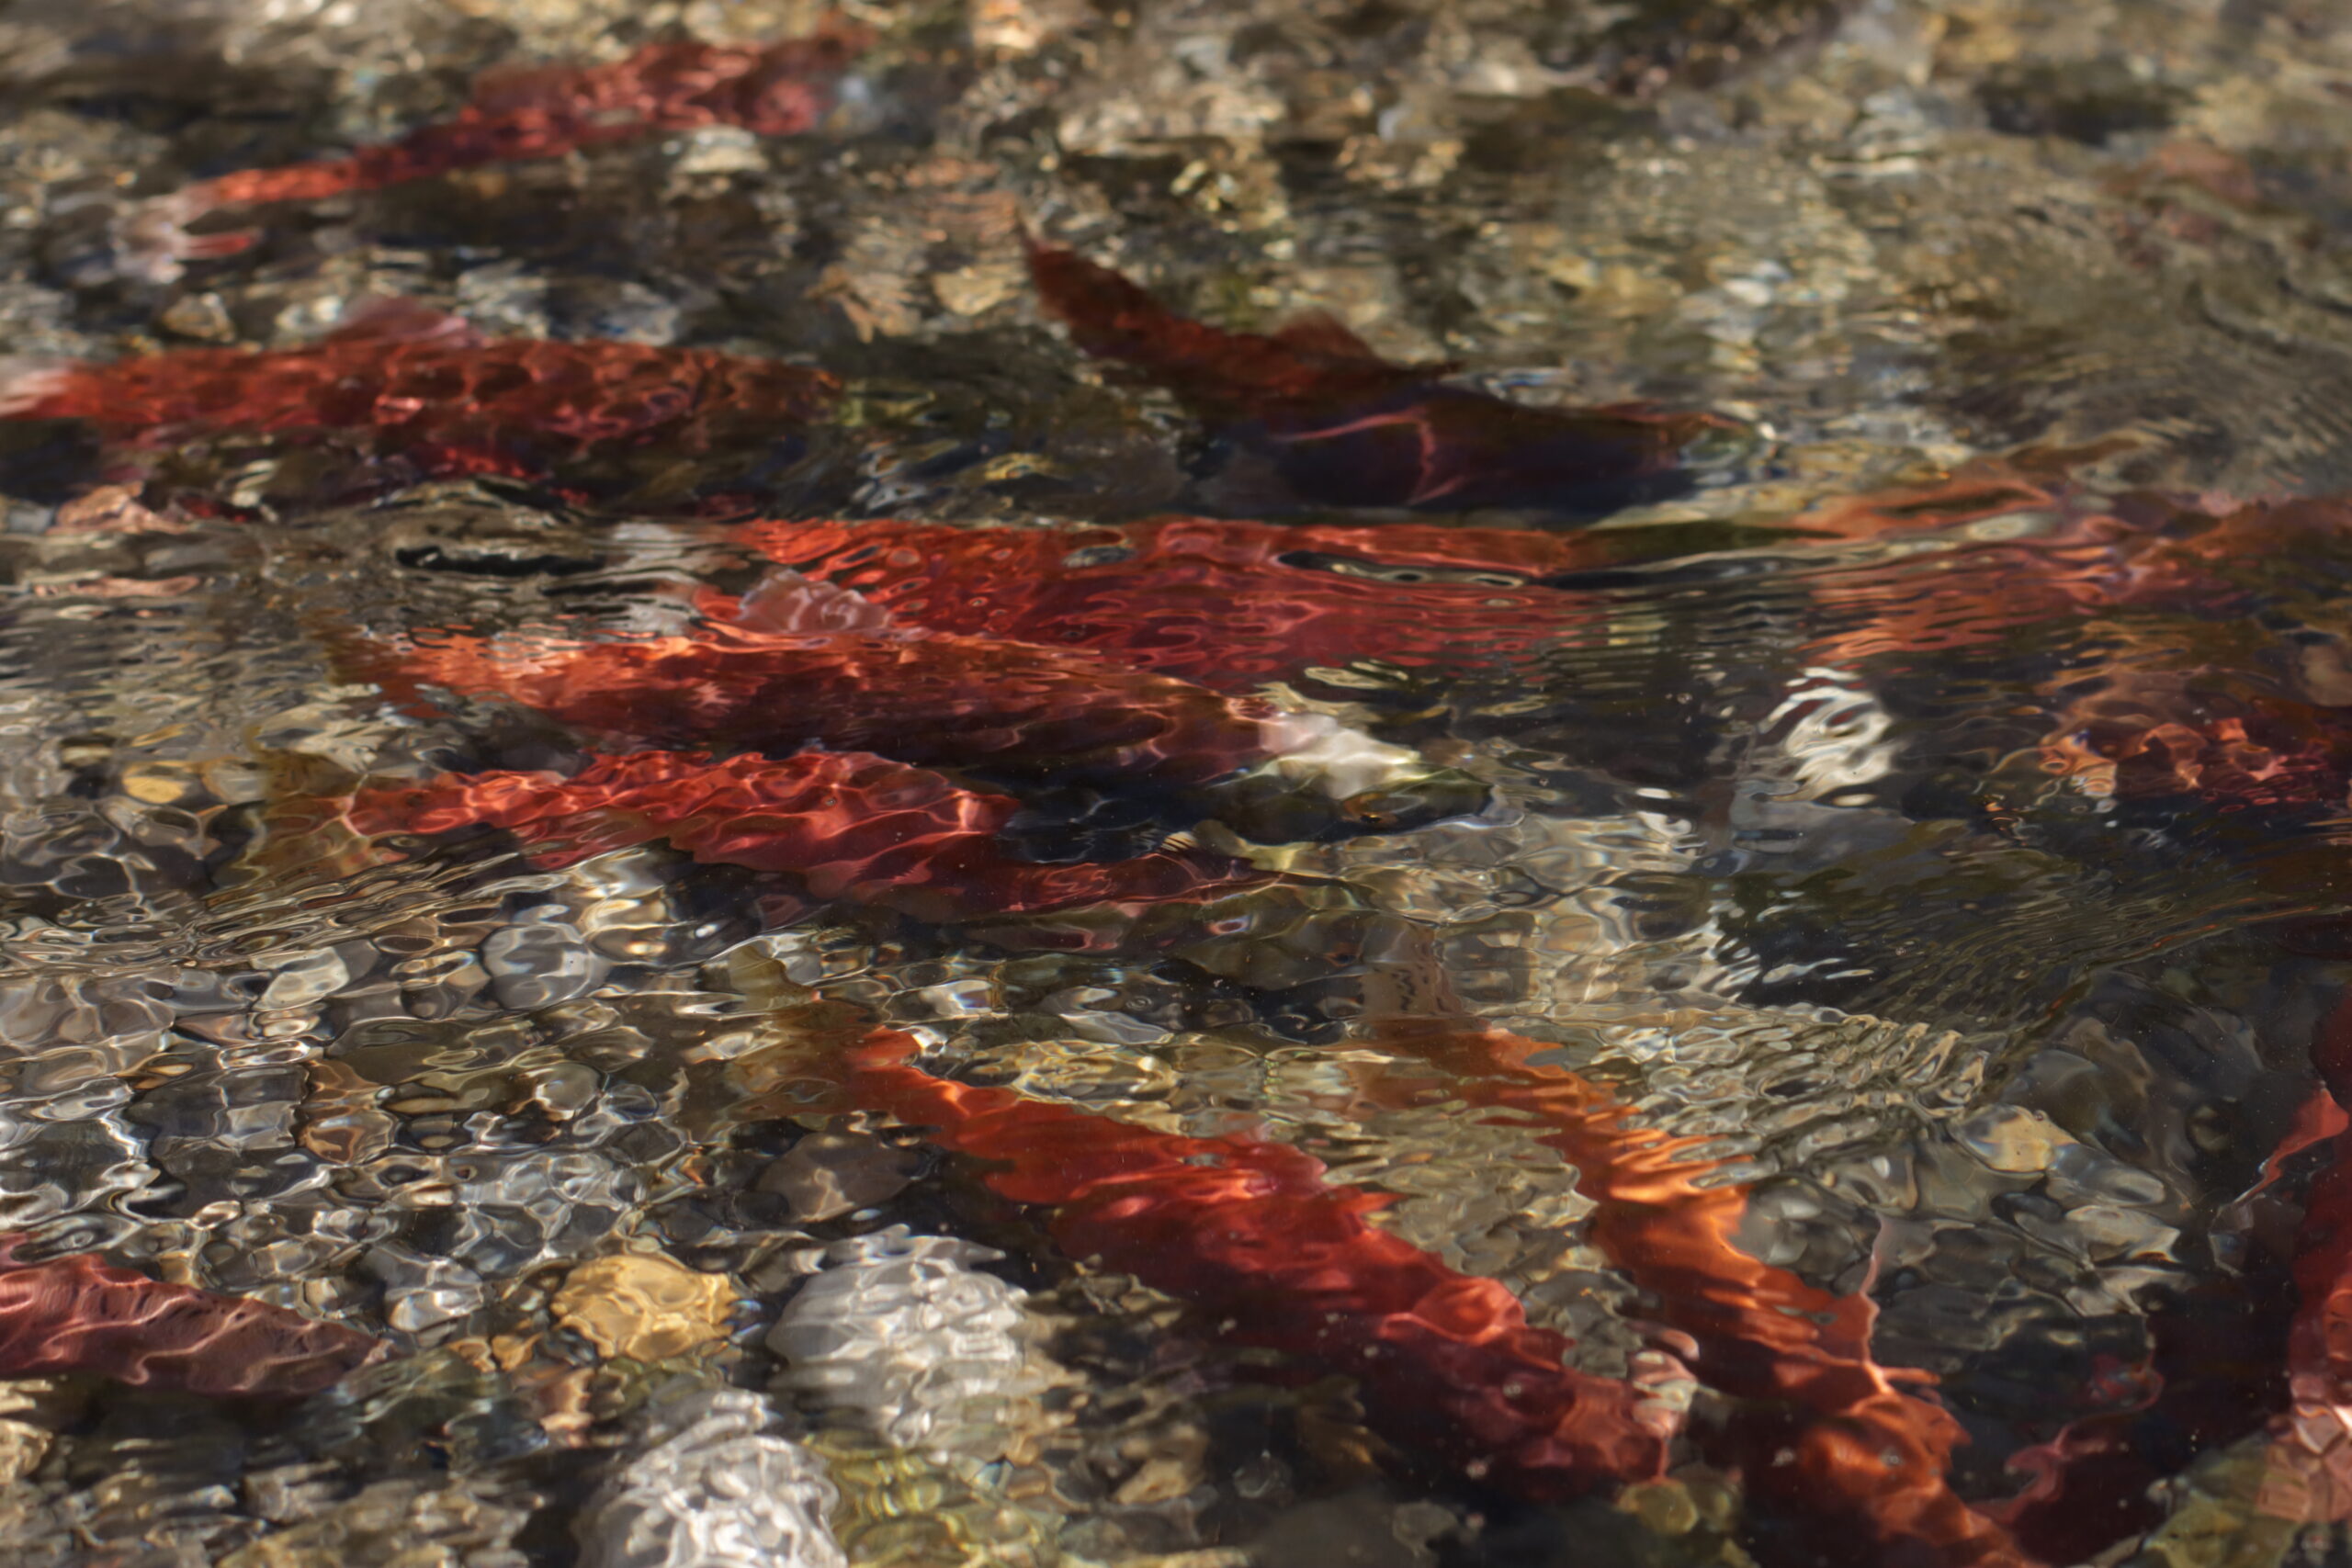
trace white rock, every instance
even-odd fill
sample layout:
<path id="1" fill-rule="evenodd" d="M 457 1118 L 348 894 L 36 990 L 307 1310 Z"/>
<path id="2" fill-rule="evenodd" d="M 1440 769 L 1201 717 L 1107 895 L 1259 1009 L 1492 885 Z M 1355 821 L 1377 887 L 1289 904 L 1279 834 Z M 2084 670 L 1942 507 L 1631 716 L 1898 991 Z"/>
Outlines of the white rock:
<path id="1" fill-rule="evenodd" d="M 764 1398 L 744 1390 L 703 1388 L 658 1401 L 650 1416 L 650 1445 L 616 1472 L 583 1511 L 576 1526 L 582 1568 L 847 1568 L 847 1560 L 825 1523 L 839 1496 L 818 1458 L 790 1439 L 769 1430 L 775 1414 Z"/>

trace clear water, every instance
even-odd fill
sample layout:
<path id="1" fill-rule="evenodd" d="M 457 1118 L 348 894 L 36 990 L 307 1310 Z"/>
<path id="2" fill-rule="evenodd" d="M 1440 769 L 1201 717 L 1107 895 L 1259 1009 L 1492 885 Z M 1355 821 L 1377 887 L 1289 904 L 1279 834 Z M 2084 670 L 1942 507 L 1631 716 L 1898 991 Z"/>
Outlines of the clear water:
<path id="1" fill-rule="evenodd" d="M 2352 1282 L 2352 1154 L 2327 1083 L 2343 1081 L 2352 502 L 2352 9 L 2340 5 L 1704 0 L 868 6 L 582 0 L 0 2 L 0 1561 L 29 1564 L 1123 1564 L 1128 1567 L 2333 1562 L 2352 1548 L 2352 1361 L 2333 1294 Z M 650 46 L 769 46 L 825 27 L 863 33 L 759 105 L 616 88 Z M 1283 340 L 1143 339 L 1023 248 L 1117 269 L 1181 318 Z M 1670 431 L 1671 471 L 1606 475 L 1570 412 L 1636 401 Z M 582 793 L 650 749 L 676 773 L 625 801 Z M 507 107 L 499 157 L 431 139 Z M 294 167 L 272 202 L 201 183 Z"/>

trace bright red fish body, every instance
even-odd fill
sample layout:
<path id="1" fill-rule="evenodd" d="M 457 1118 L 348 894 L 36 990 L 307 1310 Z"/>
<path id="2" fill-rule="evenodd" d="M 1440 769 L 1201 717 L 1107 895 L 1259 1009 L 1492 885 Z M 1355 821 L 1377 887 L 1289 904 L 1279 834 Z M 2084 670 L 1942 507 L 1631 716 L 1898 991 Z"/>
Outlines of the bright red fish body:
<path id="1" fill-rule="evenodd" d="M 754 47 L 685 40 L 646 45 L 620 62 L 592 66 L 553 66 L 487 73 L 474 83 L 469 101 L 455 118 L 343 157 L 229 174 L 192 186 L 166 200 L 181 222 L 218 208 L 322 198 L 352 191 L 375 189 L 502 161 L 551 158 L 586 148 L 714 126 L 736 126 L 763 136 L 795 136 L 816 129 L 833 107 L 838 81 L 869 40 L 862 29 L 833 24 L 807 38 Z M 196 241 L 197 254 L 238 248 L 214 241 Z"/>
<path id="2" fill-rule="evenodd" d="M 14 1256 L 24 1237 L 0 1238 L 0 1377 L 17 1378 L 74 1372 L 100 1374 L 125 1382 L 198 1394 L 294 1398 L 320 1392 L 381 1353 L 382 1344 L 364 1334 L 259 1302 L 236 1299 L 152 1279 L 81 1254 L 44 1262 L 21 1262 Z"/>
<path id="3" fill-rule="evenodd" d="M 1815 574 L 1811 603 L 1833 631 L 1809 645 L 1813 655 L 1838 664 L 1914 663 L 1921 653 L 1995 650 L 2024 636 L 2077 627 L 2096 657 L 2064 662 L 2044 688 L 2057 722 L 2041 748 L 2048 773 L 2073 776 L 2118 802 L 2193 807 L 2205 820 L 2258 811 L 2277 821 L 2340 810 L 2352 782 L 2352 662 L 2335 637 L 2277 635 L 2261 614 L 2283 596 L 2307 595 L 2330 556 L 2324 542 L 2352 535 L 2352 503 L 2330 499 L 2250 505 L 2217 514 L 2160 496 L 2077 497 L 2060 486 L 1975 480 L 1849 499 L 1798 521 L 1836 536 L 1868 538 L 2042 513 L 2048 525 L 2015 536 L 1993 528 L 1928 558 L 1936 570 L 1924 573 L 1901 561 Z"/>
<path id="4" fill-rule="evenodd" d="M 1629 1384 L 1564 1366 L 1569 1340 L 1527 1323 L 1522 1307 L 1500 1282 L 1462 1275 L 1365 1219 L 1386 1201 L 1373 1193 L 1326 1185 L 1322 1165 L 1298 1149 L 1246 1138 L 1173 1135 L 1000 1089 L 956 1084 L 922 1071 L 912 1037 L 878 1028 L 848 1053 L 842 1083 L 853 1104 L 924 1128 L 934 1145 L 991 1163 L 986 1184 L 1007 1199 L 1049 1207 L 1051 1233 L 1070 1257 L 1093 1258 L 1191 1303 L 1236 1342 L 1281 1349 L 1359 1382 L 1370 1416 L 1383 1429 L 1522 1495 L 1555 1499 L 1659 1474 L 1671 1418 Z"/>
<path id="5" fill-rule="evenodd" d="M 1408 525 L 1364 528 L 1297 527 L 1186 518 L 1110 528 L 972 528 L 903 523 L 750 523 L 736 536 L 766 557 L 808 577 L 854 591 L 901 620 L 945 634 L 1001 637 L 1096 653 L 1119 662 L 1231 691 L 1369 658 L 1408 669 L 1517 655 L 1554 638 L 1576 603 L 1539 580 L 1605 558 L 1590 536 L 1503 529 L 1454 530 Z"/>
<path id="6" fill-rule="evenodd" d="M 2100 667 L 2068 671 L 2055 732 L 2042 746 L 2046 766 L 2123 804 L 2193 808 L 2193 821 L 2215 829 L 2252 814 L 2272 827 L 2319 829 L 2340 816 L 2352 784 L 2352 671 L 2341 638 L 2302 632 L 2280 637 L 2257 615 L 2284 587 L 2307 595 L 2330 552 L 2309 547 L 2352 530 L 2352 506 L 2339 500 L 2245 507 L 2218 518 L 2183 510 L 2171 526 L 2132 551 L 2109 602 L 2109 658 Z M 2255 869 L 2265 885 L 2299 896 L 2341 897 L 2352 876 L 2341 852 L 2261 856 Z"/>
<path id="7" fill-rule="evenodd" d="M 2347 997 L 2323 1026 L 2314 1043 L 2313 1062 L 2322 1084 L 2308 1131 L 2324 1135 L 2329 1162 L 2309 1189 L 2292 1264 L 2299 1304 L 2288 1336 L 2290 1408 L 2273 1424 L 2270 1474 L 2258 1506 L 2279 1517 L 2312 1522 L 2352 1520 L 2352 997 Z"/>
<path id="8" fill-rule="evenodd" d="M 327 432 L 356 432 L 435 471 L 533 474 L 600 453 L 652 445 L 692 454 L 746 438 L 762 440 L 821 414 L 839 385 L 820 370 L 709 351 L 619 343 L 481 339 L 461 322 L 413 307 L 365 312 L 358 322 L 310 347 L 267 353 L 198 347 L 98 364 L 71 364 L 22 372 L 0 385 L 0 418 L 88 420 L 116 436 L 153 444 L 208 434 L 305 435 Z"/>
<path id="9" fill-rule="evenodd" d="M 1363 1219 L 1388 1200 L 1326 1184 L 1324 1168 L 1297 1149 L 1243 1137 L 1188 1137 L 928 1075 L 910 1036 L 877 1029 L 848 1053 L 843 1085 L 853 1103 L 925 1129 L 934 1145 L 990 1162 L 988 1186 L 1008 1199 L 1046 1207 L 1057 1242 L 1192 1303 L 1238 1342 L 1277 1348 L 1358 1380 L 1374 1425 L 1520 1496 L 1552 1500 L 1657 1474 L 1674 1419 L 1633 1385 L 1565 1367 L 1571 1341 L 1527 1323 L 1521 1306 L 1498 1281 L 1465 1277 Z M 1961 1428 L 1938 1404 L 1900 1389 L 1871 1356 L 1868 1298 L 1834 1296 L 1749 1256 L 1736 1242 L 1746 1190 L 1709 1180 L 1718 1166 L 1639 1122 L 1607 1091 L 1566 1070 L 1536 1064 L 1538 1043 L 1460 1021 L 1411 1020 L 1377 1026 L 1378 1043 L 1446 1070 L 1445 1096 L 1543 1122 L 1595 1203 L 1589 1237 L 1696 1347 L 1691 1371 L 1741 1402 L 1723 1433 L 1702 1441 L 1783 1517 L 1801 1519 L 1865 1562 L 1955 1568 L 2021 1568 L 2031 1562 L 1991 1518 L 1960 1501 L 1944 1476 Z"/>
<path id="10" fill-rule="evenodd" d="M 2344 713 L 2289 692 L 2277 682 L 2238 671 L 2194 668 L 2165 671 L 2125 670 L 2105 677 L 2097 689 L 2074 700 L 2064 712 L 2065 732 L 2047 749 L 2072 773 L 2104 772 L 2106 791 L 2120 800 L 2197 799 L 2207 810 L 2226 813 L 2341 807 L 2352 778 L 2352 723 Z"/>
<path id="11" fill-rule="evenodd" d="M 770 635 L 715 625 L 694 635 L 628 641 L 499 641 L 453 633 L 350 654 L 349 666 L 403 696 L 428 683 L 463 694 L 503 696 L 567 724 L 677 748 L 717 747 L 783 755 L 808 747 L 876 752 L 918 766 L 973 767 L 1018 777 L 1097 783 L 1150 783 L 1178 788 L 1206 784 L 1255 765 L 1280 751 L 1283 720 L 1267 706 L 1163 676 L 1114 669 L 1074 654 L 996 639 L 857 632 L 811 636 Z"/>
<path id="12" fill-rule="evenodd" d="M 1743 1403 L 1704 1446 L 1717 1461 L 1739 1467 L 1747 1491 L 1843 1552 L 1866 1545 L 1865 1562 L 1953 1568 L 2020 1568 L 2031 1561 L 1991 1517 L 1962 1502 L 1946 1479 L 1952 1451 L 1966 1439 L 1956 1418 L 1931 1399 L 1896 1385 L 1932 1382 L 1926 1375 L 1893 1373 L 1875 1361 L 1870 1346 L 1876 1311 L 1866 1293 L 1839 1297 L 1753 1257 L 1736 1240 L 1747 1201 L 1746 1188 L 1708 1179 L 1721 1166 L 1695 1152 L 1702 1139 L 1675 1139 L 1645 1126 L 1604 1088 L 1539 1059 L 1547 1047 L 1505 1032 L 1444 1021 L 1392 1021 L 1374 1034 L 1379 1043 L 1447 1070 L 1446 1096 L 1529 1118 L 1551 1130 L 1543 1137 L 1578 1171 L 1578 1190 L 1597 1204 L 1587 1226 L 1589 1242 L 1653 1301 L 1659 1320 L 1689 1337 L 1696 1349 L 1689 1366 L 1700 1382 Z"/>
<path id="13" fill-rule="evenodd" d="M 1219 435 L 1267 459 L 1295 499 L 1306 505 L 1459 510 L 1507 508 L 1589 514 L 1684 488 L 1683 452 L 1703 433 L 1732 428 L 1715 416 L 1627 407 L 1557 411 L 1520 404 L 1442 382 L 1449 366 L 1399 366 L 1382 360 L 1337 321 L 1321 316 L 1270 334 L 1229 333 L 1176 315 L 1120 275 L 1065 250 L 1032 245 L 1029 265 L 1042 300 L 1086 353 L 1128 364 L 1165 387 Z"/>
<path id="14" fill-rule="evenodd" d="M 1017 798 L 964 789 L 940 775 L 864 752 L 804 751 L 779 760 L 747 754 L 721 761 L 694 753 L 642 752 L 597 760 L 577 775 L 508 772 L 445 776 L 418 786 L 366 791 L 349 802 L 346 819 L 362 834 L 436 833 L 476 825 L 514 833 L 537 864 L 555 869 L 624 845 L 663 840 L 702 861 L 797 874 L 816 897 L 884 906 L 932 921 L 1034 914 L 1083 908 L 1126 913 L 1159 902 L 1204 898 L 1264 879 L 1253 867 L 1201 852 L 1159 851 L 1110 863 L 1034 863 L 1008 855 L 1001 834 L 1022 807 Z"/>
<path id="15" fill-rule="evenodd" d="M 2352 517 L 2343 499 L 2303 500 L 2211 513 L 2154 497 L 2131 497 L 2040 542 L 1995 545 L 1999 572 L 1956 572 L 1921 588 L 1913 578 L 1825 595 L 1840 607 L 1888 606 L 1839 637 L 1838 655 L 1855 659 L 1997 646 L 2021 630 L 2066 620 L 2084 624 L 2101 658 L 2066 667 L 2046 686 L 2056 725 L 2040 747 L 2043 768 L 2245 863 L 2256 886 L 2295 905 L 2339 908 L 2352 878 L 2335 835 L 2352 784 L 2352 678 L 2339 640 L 2307 624 L 2282 637 L 2265 615 L 2323 592 Z M 2298 1523 L 2352 1520 L 2352 1005 L 2341 1006 L 2312 1053 L 2323 1086 L 2265 1168 L 2267 1188 L 2294 1156 L 2315 1149 L 2326 1162 L 2311 1183 L 2287 1257 L 2298 1298 L 2282 1343 L 2254 1301 L 2217 1289 L 2211 1305 L 2178 1303 L 2155 1324 L 2155 1356 L 2129 1373 L 2143 1392 L 2131 1407 L 2076 1423 L 2018 1461 L 2037 1481 L 2001 1512 L 2021 1538 L 2046 1547 L 2055 1561 L 2079 1561 L 2164 1515 L 2151 1490 L 2177 1465 L 2161 1455 L 2217 1450 L 2266 1425 L 2256 1513 Z M 2330 913 L 2296 930 L 2339 949 L 2341 919 Z M 1852 522 L 1885 514 L 1883 499 L 1850 508 Z"/>
<path id="16" fill-rule="evenodd" d="M 1578 577 L 1634 561 L 1638 546 L 1621 535 L 1394 523 L 1351 528 L 1179 517 L 1113 527 L 968 527 L 899 522 L 761 521 L 741 525 L 735 536 L 766 558 L 806 577 L 851 590 L 901 620 L 939 632 L 1002 637 L 1095 652 L 1115 660 L 1231 690 L 1368 659 L 1408 670 L 1508 660 L 1547 647 L 1579 613 Z M 2178 557 L 2190 548 L 2120 518 L 2077 517 L 2058 540 L 1968 545 L 1954 555 L 1969 570 L 1883 582 L 1823 574 L 1815 592 L 1831 619 L 1854 623 L 1822 645 L 1839 660 L 1991 643 L 2023 623 L 2097 614 L 2127 604 L 2192 596 L 2200 579 Z M 1842 502 L 1796 521 L 1808 533 L 1859 539 L 1953 527 L 2035 506 L 2062 507 L 2059 493 L 2015 479 L 1972 479 Z"/>
<path id="17" fill-rule="evenodd" d="M 1264 878 L 1240 862 L 1168 850 L 1090 863 L 1034 864 L 1014 857 L 1005 840 L 1021 802 L 959 785 L 922 767 L 967 769 L 1029 784 L 1091 785 L 1202 807 L 1197 791 L 1234 780 L 1256 790 L 1216 795 L 1226 820 L 1297 834 L 1333 826 L 1332 809 L 1369 823 L 1478 807 L 1484 787 L 1419 767 L 1410 751 L 1382 745 L 1320 715 L 1283 713 L 1257 700 L 1035 644 L 909 628 L 852 592 L 786 575 L 733 609 L 784 629 L 714 622 L 689 635 L 609 641 L 435 634 L 390 643 L 333 634 L 342 669 L 407 702 L 429 688 L 510 700 L 568 725 L 662 748 L 714 747 L 746 754 L 720 762 L 703 751 L 642 750 L 594 762 L 582 774 L 492 773 L 361 795 L 347 816 L 365 835 L 492 826 L 516 833 L 544 864 L 661 839 L 706 860 L 798 874 L 819 896 L 881 905 L 933 920 L 1085 909 L 1126 915 L 1154 904 L 1197 900 Z"/>

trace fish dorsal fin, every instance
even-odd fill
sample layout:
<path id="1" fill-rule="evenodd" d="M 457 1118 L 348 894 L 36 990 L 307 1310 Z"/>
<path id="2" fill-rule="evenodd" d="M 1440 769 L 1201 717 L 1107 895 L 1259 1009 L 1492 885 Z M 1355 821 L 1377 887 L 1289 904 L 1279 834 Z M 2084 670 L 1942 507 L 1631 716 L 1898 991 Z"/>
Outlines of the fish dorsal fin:
<path id="1" fill-rule="evenodd" d="M 465 318 L 436 310 L 413 299 L 394 297 L 372 299 L 357 305 L 345 313 L 340 324 L 322 340 L 328 344 L 384 343 L 435 343 L 456 347 L 479 345 L 485 339 Z"/>
<path id="2" fill-rule="evenodd" d="M 1339 319 L 1326 311 L 1316 309 L 1293 317 L 1269 334 L 1273 340 L 1293 350 L 1333 359 L 1359 361 L 1373 364 L 1385 364 L 1375 352 Z"/>
<path id="3" fill-rule="evenodd" d="M 1022 237 L 1034 284 L 1046 309 L 1069 325 L 1074 338 L 1086 352 L 1147 363 L 1168 357 L 1170 341 L 1182 337 L 1192 324 L 1170 311 L 1144 289 L 1118 273 L 1068 250 L 1042 245 L 1023 232 Z"/>

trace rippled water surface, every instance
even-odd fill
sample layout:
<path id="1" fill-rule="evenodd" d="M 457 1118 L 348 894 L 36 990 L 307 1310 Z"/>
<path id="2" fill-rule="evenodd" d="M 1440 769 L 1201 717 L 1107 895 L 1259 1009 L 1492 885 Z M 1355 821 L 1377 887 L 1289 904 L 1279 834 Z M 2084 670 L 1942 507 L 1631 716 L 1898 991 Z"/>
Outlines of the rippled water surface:
<path id="1" fill-rule="evenodd" d="M 0 0 L 0 1562 L 118 1568 L 1783 1568 L 2267 1567 L 2352 1556 L 2352 7 L 2331 0 Z"/>

